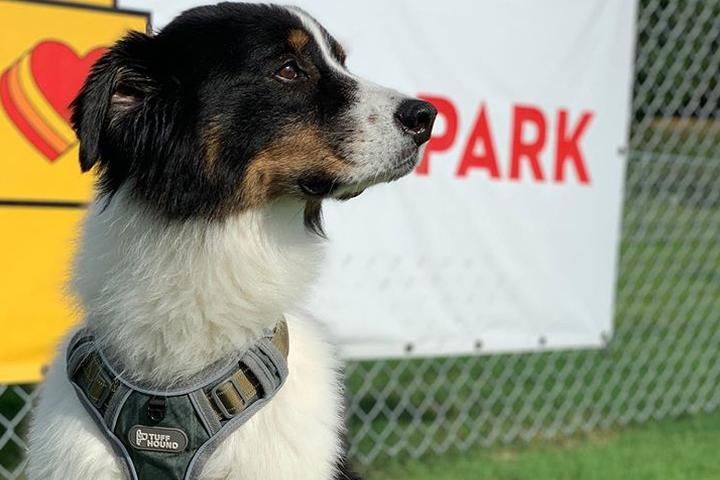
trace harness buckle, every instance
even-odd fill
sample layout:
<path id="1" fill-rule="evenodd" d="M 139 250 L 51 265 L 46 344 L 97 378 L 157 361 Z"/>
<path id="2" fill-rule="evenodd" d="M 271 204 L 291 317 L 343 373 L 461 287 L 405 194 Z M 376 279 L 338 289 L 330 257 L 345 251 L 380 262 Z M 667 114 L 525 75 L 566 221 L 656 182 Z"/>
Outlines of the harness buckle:
<path id="1" fill-rule="evenodd" d="M 157 422 L 161 421 L 164 417 L 166 412 L 166 401 L 165 397 L 151 397 L 147 403 L 147 414 L 149 418 L 153 421 Z"/>
<path id="2" fill-rule="evenodd" d="M 251 371 L 241 362 L 237 371 L 228 378 L 211 389 L 210 394 L 213 401 L 220 412 L 227 420 L 231 419 L 240 413 L 261 396 L 259 388 Z"/>
<path id="3" fill-rule="evenodd" d="M 245 408 L 246 404 L 230 379 L 222 382 L 212 389 L 210 393 L 215 405 L 226 420 L 231 419 Z"/>

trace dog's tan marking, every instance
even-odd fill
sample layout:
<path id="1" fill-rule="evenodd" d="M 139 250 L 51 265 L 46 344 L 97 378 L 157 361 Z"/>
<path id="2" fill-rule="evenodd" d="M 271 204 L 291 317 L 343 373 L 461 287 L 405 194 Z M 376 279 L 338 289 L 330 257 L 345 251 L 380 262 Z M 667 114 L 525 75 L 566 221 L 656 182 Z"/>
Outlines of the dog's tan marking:
<path id="1" fill-rule="evenodd" d="M 241 205 L 245 208 L 259 207 L 282 194 L 294 194 L 301 195 L 298 188 L 298 181 L 305 176 L 317 175 L 340 179 L 347 177 L 350 167 L 348 163 L 333 152 L 316 128 L 308 126 L 299 126 L 277 140 L 268 147 L 257 154 L 249 163 L 241 187 Z"/>
<path id="2" fill-rule="evenodd" d="M 219 115 L 210 120 L 201 133 L 205 150 L 205 165 L 208 173 L 212 174 L 215 170 L 221 148 L 222 119 Z"/>
<path id="3" fill-rule="evenodd" d="M 306 47 L 310 40 L 310 36 L 304 30 L 298 29 L 293 29 L 289 31 L 288 42 L 297 52 L 300 52 Z"/>
<path id="4" fill-rule="evenodd" d="M 333 42 L 333 47 L 332 45 L 333 52 L 337 58 L 341 65 L 345 65 L 346 59 L 346 53 L 343 47 L 337 42 Z"/>

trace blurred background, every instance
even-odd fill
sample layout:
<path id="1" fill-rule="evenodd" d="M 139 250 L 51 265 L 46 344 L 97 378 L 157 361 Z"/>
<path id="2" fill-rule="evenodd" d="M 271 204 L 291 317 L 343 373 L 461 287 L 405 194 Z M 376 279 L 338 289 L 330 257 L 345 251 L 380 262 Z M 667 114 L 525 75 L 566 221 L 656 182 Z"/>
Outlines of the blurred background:
<path id="1" fill-rule="evenodd" d="M 296 2 L 317 17 L 347 48 L 350 68 L 366 77 L 433 101 L 440 113 L 434 135 L 416 172 L 396 185 L 380 187 L 345 205 L 328 205 L 329 259 L 309 307 L 327 322 L 348 365 L 345 372 L 348 438 L 352 460 L 369 479 L 720 479 L 720 4 L 720 0 L 523 0 L 348 2 L 306 0 Z M 92 178 L 80 176 L 68 107 L 95 59 L 127 30 L 156 31 L 194 1 L 0 1 L 0 413 L 0 479 L 23 478 L 24 441 L 35 389 L 59 339 L 81 315 L 65 288 L 77 227 L 92 191 Z"/>

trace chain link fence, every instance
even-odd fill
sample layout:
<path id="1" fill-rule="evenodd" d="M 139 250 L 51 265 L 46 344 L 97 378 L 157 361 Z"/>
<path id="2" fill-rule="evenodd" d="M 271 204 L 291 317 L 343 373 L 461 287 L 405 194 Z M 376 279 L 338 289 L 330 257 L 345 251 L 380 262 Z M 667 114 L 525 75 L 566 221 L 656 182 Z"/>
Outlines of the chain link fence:
<path id="1" fill-rule="evenodd" d="M 640 0 L 631 135 L 629 142 L 615 334 L 603 350 L 350 363 L 346 372 L 350 450 L 354 460 L 365 465 L 399 456 L 415 457 L 540 438 L 550 438 L 649 420 L 715 410 L 720 406 L 720 0 Z M 10 480 L 22 477 L 23 439 L 32 397 L 30 386 L 0 386 L 0 477 Z"/>
<path id="2" fill-rule="evenodd" d="M 639 9 L 631 135 L 627 156 L 626 190 L 614 337 L 603 350 L 538 353 L 406 361 L 353 363 L 348 367 L 349 420 L 352 456 L 364 464 L 395 456 L 416 456 L 540 438 L 550 438 L 630 423 L 716 409 L 720 404 L 720 120 L 720 2 L 713 0 L 641 0 Z"/>

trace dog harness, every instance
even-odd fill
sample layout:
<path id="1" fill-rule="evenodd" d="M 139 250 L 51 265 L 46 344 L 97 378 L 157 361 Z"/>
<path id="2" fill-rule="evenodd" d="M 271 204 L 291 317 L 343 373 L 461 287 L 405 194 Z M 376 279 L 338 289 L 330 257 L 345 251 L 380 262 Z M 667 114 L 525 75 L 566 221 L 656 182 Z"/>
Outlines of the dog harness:
<path id="1" fill-rule="evenodd" d="M 82 329 L 72 338 L 67 350 L 67 374 L 80 400 L 113 447 L 128 480 L 190 480 L 198 478 L 203 466 L 221 442 L 257 412 L 279 391 L 288 375 L 287 357 L 289 350 L 289 338 L 287 324 L 282 320 L 273 331 L 268 331 L 245 352 L 211 366 L 183 384 L 160 390 L 123 378 L 123 369 L 112 363 L 96 345 L 93 335 L 86 329 Z"/>

